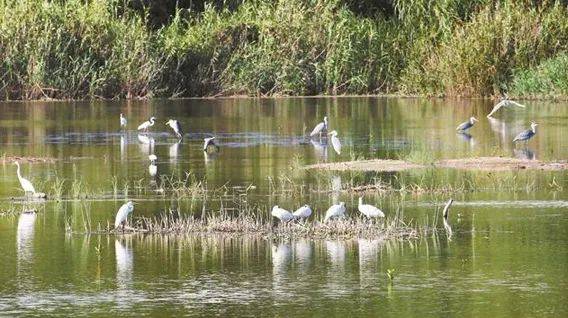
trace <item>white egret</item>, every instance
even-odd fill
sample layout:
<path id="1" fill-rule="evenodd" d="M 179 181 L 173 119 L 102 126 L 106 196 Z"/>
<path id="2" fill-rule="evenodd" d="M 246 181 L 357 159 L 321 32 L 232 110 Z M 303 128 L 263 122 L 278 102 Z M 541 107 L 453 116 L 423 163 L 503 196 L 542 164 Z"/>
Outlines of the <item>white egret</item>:
<path id="1" fill-rule="evenodd" d="M 119 209 L 116 215 L 115 222 L 115 229 L 118 229 L 121 224 L 124 231 L 124 227 L 127 220 L 128 215 L 133 212 L 134 208 L 134 205 L 132 201 L 128 201 L 128 202 L 122 205 Z"/>
<path id="2" fill-rule="evenodd" d="M 324 217 L 324 222 L 327 222 L 329 219 L 334 218 L 341 218 L 345 216 L 346 209 L 345 204 L 344 202 L 340 202 L 339 204 L 332 205 L 326 212 L 325 219 Z"/>
<path id="3" fill-rule="evenodd" d="M 333 148 L 338 155 L 342 154 L 341 153 L 341 146 L 342 148 L 339 138 L 336 136 L 338 135 L 337 131 L 334 130 L 327 134 L 331 136 L 331 143 Z"/>
<path id="4" fill-rule="evenodd" d="M 209 147 L 213 146 L 215 149 L 216 151 L 219 148 L 215 142 L 215 138 L 217 137 L 207 137 L 209 138 L 204 138 L 203 151 L 207 152 L 209 148 Z"/>
<path id="5" fill-rule="evenodd" d="M 328 125 L 328 119 L 326 115 L 323 120 L 323 122 L 318 123 L 314 128 L 310 134 L 310 137 L 313 137 L 319 134 L 321 139 L 321 136 L 322 132 L 326 131 L 327 133 Z"/>
<path id="6" fill-rule="evenodd" d="M 271 215 L 277 218 L 281 221 L 284 222 L 288 222 L 294 219 L 294 218 L 293 214 L 286 210 L 279 207 L 277 206 L 279 205 L 275 205 L 272 210 L 271 213 Z"/>
<path id="7" fill-rule="evenodd" d="M 183 137 L 183 133 L 181 127 L 181 126 L 178 121 L 173 119 L 169 119 L 165 124 L 170 127 L 171 127 L 178 139 L 182 139 Z"/>
<path id="8" fill-rule="evenodd" d="M 363 197 L 359 197 L 359 199 L 358 210 L 364 215 L 369 218 L 385 217 L 385 215 L 381 210 L 376 207 L 372 205 L 367 204 L 363 204 Z"/>
<path id="9" fill-rule="evenodd" d="M 157 156 L 153 154 L 151 155 L 149 155 L 150 164 L 148 170 L 149 168 L 149 173 L 151 177 L 155 177 L 157 174 L 157 165 L 156 167 Z"/>
<path id="10" fill-rule="evenodd" d="M 497 111 L 501 108 L 504 107 L 515 106 L 523 108 L 525 108 L 525 106 L 514 101 L 510 100 L 506 94 L 504 94 L 500 102 L 495 105 L 491 111 L 487 116 L 488 118 L 490 117 Z"/>
<path id="11" fill-rule="evenodd" d="M 17 167 L 17 176 L 19 180 L 21 186 L 25 193 L 26 194 L 32 194 L 32 195 L 36 193 L 35 189 L 30 181 L 22 177 L 20 171 L 20 166 L 18 161 L 15 161 L 14 163 Z"/>
<path id="12" fill-rule="evenodd" d="M 293 211 L 293 216 L 297 219 L 306 219 L 311 216 L 312 212 L 312 210 L 309 205 L 305 205 L 299 208 L 294 212 Z"/>
<path id="13" fill-rule="evenodd" d="M 460 124 L 456 129 L 458 131 L 464 132 L 474 126 L 474 123 L 478 121 L 475 117 L 469 117 L 471 118 L 467 121 Z"/>
<path id="14" fill-rule="evenodd" d="M 120 127 L 124 129 L 125 129 L 127 125 L 127 121 L 126 116 L 125 118 L 121 112 L 120 115 Z"/>
<path id="15" fill-rule="evenodd" d="M 153 126 L 155 122 L 156 118 L 152 116 L 148 121 L 146 121 L 139 125 L 137 129 L 140 131 L 141 130 L 145 132 L 147 132 L 149 128 Z"/>
<path id="16" fill-rule="evenodd" d="M 518 141 L 525 141 L 525 143 L 530 139 L 536 134 L 536 126 L 538 126 L 539 125 L 534 122 L 531 122 L 531 129 L 527 130 L 524 131 L 518 134 L 513 140 L 514 143 Z"/>

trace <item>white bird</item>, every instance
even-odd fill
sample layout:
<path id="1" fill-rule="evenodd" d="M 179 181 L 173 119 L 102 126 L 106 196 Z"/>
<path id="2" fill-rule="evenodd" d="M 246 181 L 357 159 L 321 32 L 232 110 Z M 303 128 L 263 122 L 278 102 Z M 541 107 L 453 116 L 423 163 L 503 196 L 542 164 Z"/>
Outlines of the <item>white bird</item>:
<path id="1" fill-rule="evenodd" d="M 319 134 L 321 138 L 321 135 L 323 131 L 327 131 L 328 127 L 328 121 L 327 116 L 325 116 L 323 122 L 318 123 L 314 128 L 310 134 L 310 137 L 314 137 L 314 136 Z"/>
<path id="2" fill-rule="evenodd" d="M 117 229 L 121 224 L 122 226 L 124 231 L 124 224 L 126 223 L 128 215 L 133 212 L 134 208 L 134 205 L 132 201 L 128 201 L 128 202 L 122 205 L 119 209 L 116 215 L 115 222 L 115 229 Z"/>
<path id="3" fill-rule="evenodd" d="M 372 205 L 367 204 L 363 204 L 363 199 L 364 198 L 360 197 L 359 198 L 358 210 L 364 215 L 369 218 L 385 217 L 385 215 L 381 210 L 376 207 Z"/>
<path id="4" fill-rule="evenodd" d="M 167 126 L 171 127 L 178 139 L 182 139 L 183 137 L 183 130 L 182 132 L 181 126 L 178 121 L 173 119 L 169 119 L 166 123 Z"/>
<path id="5" fill-rule="evenodd" d="M 149 168 L 149 172 L 150 176 L 155 177 L 157 174 L 157 165 L 156 167 L 157 156 L 153 154 L 151 155 L 149 155 L 150 164 L 148 170 Z"/>
<path id="6" fill-rule="evenodd" d="M 22 177 L 20 171 L 20 166 L 18 161 L 15 161 L 14 163 L 17 167 L 17 176 L 19 180 L 21 186 L 25 193 L 25 194 L 32 193 L 30 194 L 34 194 L 36 193 L 35 189 L 30 181 Z"/>
<path id="7" fill-rule="evenodd" d="M 147 130 L 154 125 L 156 118 L 152 116 L 148 121 L 146 121 L 139 125 L 137 129 L 140 131 L 141 130 L 145 131 L 145 132 L 149 131 Z"/>
<path id="8" fill-rule="evenodd" d="M 487 116 L 488 118 L 490 117 L 497 111 L 501 108 L 504 107 L 515 106 L 523 108 L 525 108 L 525 106 L 514 101 L 510 100 L 506 94 L 504 94 L 500 102 L 495 105 L 491 111 Z"/>
<path id="9" fill-rule="evenodd" d="M 324 217 L 324 222 L 327 222 L 329 219 L 334 218 L 340 218 L 345 216 L 346 208 L 345 209 L 345 204 L 344 202 L 340 202 L 339 204 L 332 205 L 326 212 L 325 219 Z"/>
<path id="10" fill-rule="evenodd" d="M 127 121 L 126 116 L 125 118 L 121 112 L 120 117 L 120 127 L 122 128 L 126 128 L 127 125 Z"/>
<path id="11" fill-rule="evenodd" d="M 216 150 L 218 150 L 218 146 L 216 145 L 215 140 L 216 137 L 207 137 L 209 138 L 204 138 L 204 140 L 203 151 L 207 152 L 209 147 L 212 146 L 214 146 Z"/>
<path id="12" fill-rule="evenodd" d="M 276 205 L 272 208 L 271 215 L 277 218 L 281 221 L 284 222 L 288 222 L 294 219 L 294 218 L 293 214 L 286 210 L 281 208 Z"/>
<path id="13" fill-rule="evenodd" d="M 468 121 L 464 122 L 457 126 L 456 130 L 459 131 L 464 132 L 474 126 L 474 123 L 478 121 L 475 117 L 470 117 L 470 118 Z"/>
<path id="14" fill-rule="evenodd" d="M 312 211 L 309 205 L 305 205 L 299 208 L 294 212 L 293 211 L 293 216 L 297 219 L 306 219 L 311 216 L 312 212 Z"/>
<path id="15" fill-rule="evenodd" d="M 333 130 L 327 135 L 331 135 L 331 143 L 333 148 L 338 155 L 342 154 L 341 153 L 341 144 L 339 139 L 337 136 L 337 131 Z"/>

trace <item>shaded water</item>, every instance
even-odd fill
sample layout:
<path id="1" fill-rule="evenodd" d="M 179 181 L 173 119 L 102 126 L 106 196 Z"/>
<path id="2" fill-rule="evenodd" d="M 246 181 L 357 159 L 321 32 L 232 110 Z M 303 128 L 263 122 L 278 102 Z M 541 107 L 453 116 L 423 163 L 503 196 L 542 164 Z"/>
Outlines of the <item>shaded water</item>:
<path id="1" fill-rule="evenodd" d="M 0 103 L 0 151 L 9 156 L 53 157 L 54 163 L 22 164 L 22 174 L 33 181 L 37 190 L 51 193 L 55 180 L 65 180 L 61 202 L 24 203 L 13 164 L 0 165 L 0 210 L 9 212 L 0 217 L 0 315 L 28 314 L 95 315 L 123 314 L 186 315 L 311 316 L 315 315 L 408 316 L 473 315 L 477 316 L 568 315 L 568 173 L 528 171 L 493 173 L 424 170 L 399 173 L 310 173 L 289 167 L 323 161 L 343 161 L 355 158 L 400 158 L 418 150 L 438 159 L 497 155 L 545 160 L 567 159 L 568 107 L 564 104 L 528 102 L 526 110 L 502 110 L 493 121 L 484 118 L 492 103 L 486 100 L 454 101 L 361 98 L 253 99 L 70 103 Z M 412 195 L 367 193 L 366 200 L 381 207 L 389 217 L 397 211 L 416 224 L 436 220 L 440 233 L 409 242 L 358 240 L 315 240 L 273 241 L 252 237 L 186 237 L 147 235 L 98 235 L 66 234 L 65 224 L 79 230 L 88 224 L 110 223 L 126 195 L 138 202 L 134 216 L 156 216 L 174 207 L 185 213 L 214 213 L 221 205 L 230 206 L 246 192 L 246 202 L 267 215 L 273 203 L 291 209 L 310 202 L 319 218 L 329 205 L 340 200 L 347 202 L 349 214 L 356 216 L 356 195 L 343 191 L 327 191 L 373 180 L 404 180 L 425 185 L 463 182 L 471 185 L 468 191 L 454 194 L 456 201 L 450 217 L 452 236 L 448 239 L 435 213 L 448 194 Z M 206 196 L 174 196 L 155 192 L 160 180 L 148 177 L 149 153 L 157 154 L 159 175 L 184 178 L 187 171 L 197 180 L 205 180 L 208 189 L 227 187 Z M 344 147 L 341 157 L 318 141 L 311 143 L 302 136 L 327 114 Z M 537 135 L 527 146 L 514 147 L 510 141 L 533 120 L 539 123 Z M 186 135 L 180 145 L 163 124 L 170 116 L 181 121 Z M 203 137 L 213 134 L 219 139 L 220 153 L 206 158 L 201 150 Z M 454 127 L 473 114 L 480 120 L 467 136 L 455 134 Z M 139 136 L 134 128 L 153 114 L 159 119 L 151 134 Z M 118 118 L 120 111 L 129 119 L 129 131 L 120 133 Z M 88 198 L 72 200 L 73 185 Z M 395 269 L 394 283 L 388 281 L 386 269 Z M 37 208 L 38 214 L 15 213 L 28 208 Z"/>

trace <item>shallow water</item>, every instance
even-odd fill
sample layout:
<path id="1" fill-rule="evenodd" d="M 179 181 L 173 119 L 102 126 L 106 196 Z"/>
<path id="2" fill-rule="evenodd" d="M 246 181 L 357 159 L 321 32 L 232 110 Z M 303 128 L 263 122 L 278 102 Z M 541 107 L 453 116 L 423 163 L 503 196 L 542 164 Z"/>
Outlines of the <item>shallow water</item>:
<path id="1" fill-rule="evenodd" d="M 403 158 L 413 152 L 425 152 L 436 159 L 496 155 L 544 160 L 568 159 L 568 104 L 526 101 L 527 109 L 503 109 L 491 121 L 484 117 L 491 107 L 489 100 L 454 101 L 364 98 L 294 98 L 290 99 L 160 100 L 146 102 L 0 103 L 0 151 L 8 156 L 55 157 L 55 163 L 22 164 L 22 174 L 33 181 L 38 191 L 52 193 L 54 180 L 65 180 L 62 201 L 25 202 L 12 164 L 0 165 L 0 210 L 6 212 L 0 219 L 0 315 L 132 315 L 147 314 L 157 316 L 175 315 L 318 316 L 328 315 L 387 316 L 568 316 L 568 173 L 531 171 L 484 173 L 429 169 L 399 173 L 310 173 L 290 167 L 324 161 L 343 161 L 355 158 Z M 441 231 L 415 241 L 325 240 L 270 241 L 258 237 L 125 235 L 89 235 L 65 233 L 66 224 L 79 232 L 87 226 L 110 223 L 126 196 L 138 202 L 134 216 L 155 216 L 174 208 L 183 213 L 213 213 L 243 200 L 267 216 L 274 203 L 292 210 L 310 202 L 318 219 L 332 202 L 345 201 L 350 214 L 355 218 L 357 194 L 333 190 L 374 180 L 415 182 L 424 185 L 463 182 L 468 188 L 452 195 L 456 201 L 450 215 L 452 234 L 449 238 L 437 213 L 449 194 L 366 194 L 366 201 L 380 206 L 389 217 L 398 212 L 409 222 L 435 224 Z M 208 189 L 226 188 L 204 196 L 176 196 L 156 193 L 160 178 L 149 178 L 147 155 L 157 154 L 159 175 L 183 179 L 188 171 L 195 180 L 205 180 Z M 344 147 L 341 156 L 323 142 L 311 142 L 302 136 L 327 114 Z M 533 120 L 539 123 L 537 134 L 526 146 L 511 144 L 512 138 Z M 170 116 L 181 121 L 186 136 L 180 145 L 163 124 Z M 201 149 L 203 136 L 217 135 L 221 152 L 206 157 Z M 455 134 L 454 127 L 473 114 L 480 120 L 467 136 Z M 138 136 L 135 127 L 153 114 L 159 119 L 150 134 Z M 118 115 L 121 111 L 129 120 L 128 132 L 120 132 Z M 73 200 L 73 183 L 86 198 Z M 387 268 L 396 270 L 392 284 L 386 276 Z M 37 214 L 18 213 L 35 207 Z M 282 188 L 285 177 L 294 182 Z"/>

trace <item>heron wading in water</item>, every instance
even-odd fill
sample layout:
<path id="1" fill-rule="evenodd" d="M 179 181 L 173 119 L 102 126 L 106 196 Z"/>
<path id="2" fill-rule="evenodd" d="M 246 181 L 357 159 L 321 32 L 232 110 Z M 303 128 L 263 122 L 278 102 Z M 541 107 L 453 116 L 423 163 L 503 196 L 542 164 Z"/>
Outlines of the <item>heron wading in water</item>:
<path id="1" fill-rule="evenodd" d="M 171 128 L 174 132 L 177 138 L 181 140 L 183 137 L 183 132 L 181 126 L 177 120 L 173 119 L 169 119 L 165 124 Z"/>
<path id="2" fill-rule="evenodd" d="M 529 139 L 531 139 L 536 133 L 536 128 L 538 125 L 537 123 L 533 122 L 531 122 L 531 129 L 526 130 L 520 133 L 513 139 L 513 143 L 515 143 L 519 141 L 523 141 L 525 142 L 525 146 Z"/>
<path id="3" fill-rule="evenodd" d="M 17 167 L 17 176 L 19 180 L 20 184 L 26 195 L 30 194 L 33 195 L 36 193 L 35 189 L 31 182 L 23 177 L 21 175 L 20 169 L 20 165 L 18 161 L 13 162 Z"/>
<path id="4" fill-rule="evenodd" d="M 214 136 L 212 137 L 204 138 L 203 151 L 206 152 L 207 152 L 210 147 L 213 147 L 217 152 L 219 149 L 219 148 L 215 141 L 216 136 L 215 138 Z"/>
<path id="5" fill-rule="evenodd" d="M 148 131 L 150 127 L 152 127 L 155 123 L 156 118 L 152 116 L 149 120 L 144 122 L 138 126 L 137 130 L 146 132 Z"/>
<path id="6" fill-rule="evenodd" d="M 467 131 L 468 130 L 472 127 L 474 126 L 475 122 L 479 121 L 474 117 L 472 115 L 468 121 L 464 122 L 457 126 L 456 131 L 463 132 Z"/>
<path id="7" fill-rule="evenodd" d="M 323 120 L 323 122 L 318 123 L 314 128 L 310 134 L 310 137 L 315 137 L 313 136 L 319 135 L 319 136 L 321 140 L 321 136 L 324 131 L 327 132 L 328 126 L 328 119 L 326 115 Z"/>
<path id="8" fill-rule="evenodd" d="M 134 209 L 134 204 L 132 201 L 128 201 L 128 202 L 122 205 L 117 212 L 114 225 L 115 229 L 118 229 L 122 224 L 122 231 L 124 231 L 127 220 L 128 215 L 132 213 Z"/>
<path id="9" fill-rule="evenodd" d="M 334 130 L 327 134 L 331 136 L 331 143 L 333 148 L 338 155 L 340 155 L 342 146 L 340 141 L 338 137 L 337 136 L 338 134 L 336 130 Z"/>

